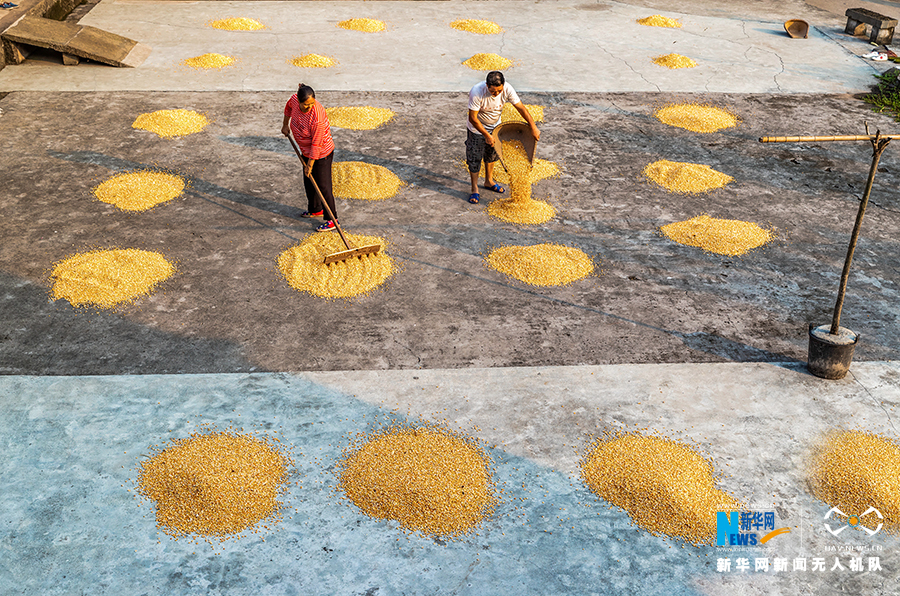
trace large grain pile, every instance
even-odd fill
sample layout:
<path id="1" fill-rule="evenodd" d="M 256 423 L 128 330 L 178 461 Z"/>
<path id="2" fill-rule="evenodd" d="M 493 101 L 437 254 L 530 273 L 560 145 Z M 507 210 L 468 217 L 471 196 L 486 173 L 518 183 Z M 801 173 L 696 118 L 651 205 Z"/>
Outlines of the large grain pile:
<path id="1" fill-rule="evenodd" d="M 462 19 L 451 22 L 450 26 L 458 30 L 485 35 L 502 33 L 503 29 L 497 23 L 485 20 L 467 19 Z"/>
<path id="2" fill-rule="evenodd" d="M 377 255 L 367 255 L 325 265 L 324 257 L 330 254 L 346 250 L 337 232 L 317 233 L 306 238 L 299 244 L 281 253 L 277 260 L 277 266 L 291 287 L 318 297 L 327 298 L 348 298 L 369 293 L 383 283 L 394 272 L 394 262 L 385 252 L 386 243 L 383 238 L 351 234 L 344 232 L 350 244 L 354 246 L 381 244 L 382 248 Z"/>
<path id="3" fill-rule="evenodd" d="M 117 175 L 103 182 L 94 189 L 93 193 L 97 199 L 126 211 L 143 211 L 161 203 L 174 199 L 182 193 L 185 187 L 185 180 L 179 176 L 157 171 L 142 170 Z"/>
<path id="4" fill-rule="evenodd" d="M 385 30 L 386 26 L 385 22 L 380 20 L 367 18 L 354 18 L 339 22 L 337 26 L 344 29 L 373 33 Z"/>
<path id="5" fill-rule="evenodd" d="M 733 498 L 715 487 L 714 470 L 712 464 L 691 448 L 674 440 L 634 434 L 604 436 L 592 444 L 581 462 L 582 479 L 591 491 L 611 504 L 625 510 L 636 525 L 653 533 L 677 537 L 694 544 L 712 544 L 716 538 L 716 512 L 740 509 L 740 504 Z"/>
<path id="6" fill-rule="evenodd" d="M 579 249 L 555 244 L 546 243 L 529 246 L 506 246 L 492 250 L 485 260 L 485 265 L 520 281 L 537 286 L 563 286 L 590 275 L 594 267 L 591 258 Z"/>
<path id="7" fill-rule="evenodd" d="M 513 61 L 493 53 L 478 53 L 461 63 L 474 70 L 485 71 L 504 70 L 513 66 Z"/>
<path id="8" fill-rule="evenodd" d="M 492 201 L 488 206 L 489 215 L 508 222 L 522 224 L 538 224 L 547 222 L 555 216 L 556 211 L 550 204 L 542 201 L 537 201 L 531 198 L 532 167 L 528 160 L 524 147 L 520 141 L 503 141 L 502 146 L 503 162 L 509 171 L 509 197 Z M 503 166 L 495 165 L 495 172 Z"/>
<path id="9" fill-rule="evenodd" d="M 242 31 L 252 31 L 264 29 L 265 25 L 255 19 L 243 17 L 236 17 L 210 21 L 208 24 L 210 27 L 223 30 Z"/>
<path id="10" fill-rule="evenodd" d="M 535 158 L 529 175 L 532 183 L 559 175 L 560 169 L 556 163 L 539 158 Z M 493 171 L 493 177 L 495 181 L 504 184 L 510 184 L 510 179 L 508 173 L 497 161 Z M 479 173 L 480 178 L 484 178 L 485 174 L 485 169 L 483 161 Z M 459 161 L 461 167 L 467 168 L 466 162 L 463 160 Z"/>
<path id="11" fill-rule="evenodd" d="M 511 104 L 505 103 L 502 110 L 501 118 L 501 122 L 505 123 L 510 122 L 525 122 L 524 119 L 515 107 Z M 544 106 L 523 103 L 524 106 L 530 114 L 535 122 L 544 122 Z"/>
<path id="12" fill-rule="evenodd" d="M 740 121 L 736 115 L 726 110 L 712 106 L 691 103 L 675 104 L 666 106 L 656 111 L 653 115 L 662 122 L 669 125 L 700 133 L 710 133 L 736 126 Z"/>
<path id="13" fill-rule="evenodd" d="M 373 200 L 383 200 L 395 197 L 404 182 L 392 172 L 384 167 L 363 162 L 335 162 L 332 170 L 333 182 L 333 190 L 335 197 L 346 199 Z"/>
<path id="14" fill-rule="evenodd" d="M 355 130 L 372 130 L 387 123 L 394 117 L 395 113 L 391 109 L 367 106 L 327 107 L 326 112 L 331 125 L 336 127 Z"/>
<path id="15" fill-rule="evenodd" d="M 205 53 L 205 54 L 187 59 L 183 61 L 184 65 L 197 69 L 220 69 L 235 63 L 236 59 L 232 57 L 216 53 Z"/>
<path id="16" fill-rule="evenodd" d="M 900 531 L 900 447 L 896 440 L 875 434 L 861 431 L 843 431 L 830 433 L 812 458 L 809 482 L 814 495 L 829 506 L 836 507 L 846 514 L 851 525 L 860 524 L 874 530 L 879 522 L 883 522 L 886 530 L 893 532 Z M 863 515 L 871 506 L 883 515 L 883 521 L 874 513 Z"/>
<path id="17" fill-rule="evenodd" d="M 227 431 L 193 435 L 186 439 L 177 439 L 141 464 L 138 476 L 138 491 L 155 503 L 157 527 L 175 537 L 193 535 L 224 538 L 241 532 L 268 518 L 275 520 L 282 503 L 277 500 L 286 480 L 289 461 L 271 442 L 258 437 Z"/>
<path id="18" fill-rule="evenodd" d="M 662 55 L 653 58 L 653 62 L 658 65 L 672 69 L 687 68 L 692 68 L 697 66 L 697 63 L 692 59 L 682 55 L 674 53 Z"/>
<path id="19" fill-rule="evenodd" d="M 682 24 L 676 19 L 674 19 L 657 14 L 646 18 L 638 19 L 636 22 L 642 25 L 649 26 L 671 28 L 682 28 Z"/>
<path id="20" fill-rule="evenodd" d="M 707 215 L 701 215 L 691 219 L 666 225 L 660 228 L 661 232 L 670 239 L 681 244 L 697 247 L 712 253 L 729 256 L 739 256 L 770 241 L 773 237 L 771 232 L 762 228 L 756 223 L 734 220 L 730 220 L 713 218 Z"/>
<path id="21" fill-rule="evenodd" d="M 646 165 L 642 172 L 644 176 L 671 192 L 692 194 L 703 193 L 726 185 L 735 179 L 723 173 L 717 171 L 706 165 L 683 162 L 675 162 L 667 160 L 659 160 Z"/>
<path id="22" fill-rule="evenodd" d="M 305 68 L 328 68 L 336 65 L 336 61 L 330 57 L 317 54 L 312 53 L 293 58 L 287 62 L 293 66 Z"/>
<path id="23" fill-rule="evenodd" d="M 181 109 L 167 109 L 139 115 L 133 123 L 131 128 L 147 130 L 154 133 L 163 138 L 171 138 L 201 132 L 210 122 L 205 115 L 191 110 Z"/>
<path id="24" fill-rule="evenodd" d="M 471 530 L 491 511 L 494 501 L 490 461 L 483 449 L 472 439 L 441 428 L 425 426 L 414 428 L 395 426 L 366 437 L 363 444 L 349 449 L 339 468 L 340 487 L 349 499 L 366 514 L 374 518 L 397 520 L 406 530 L 441 536 L 458 536 Z"/>
<path id="25" fill-rule="evenodd" d="M 75 306 L 91 306 L 110 309 L 118 304 L 129 302 L 151 291 L 156 285 L 175 274 L 175 266 L 158 253 L 136 249 L 108 249 L 76 254 L 56 263 L 50 274 L 52 285 L 51 295 L 53 299 L 65 299 Z"/>

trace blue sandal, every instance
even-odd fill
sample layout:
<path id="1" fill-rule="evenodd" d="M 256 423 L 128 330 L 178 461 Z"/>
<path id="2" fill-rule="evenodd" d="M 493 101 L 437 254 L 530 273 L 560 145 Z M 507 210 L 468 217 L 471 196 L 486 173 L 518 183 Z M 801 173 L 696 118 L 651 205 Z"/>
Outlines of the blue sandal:
<path id="1" fill-rule="evenodd" d="M 472 204 L 478 204 L 480 199 L 480 195 L 477 193 L 472 193 L 469 197 L 468 202 Z"/>
<path id="2" fill-rule="evenodd" d="M 503 194 L 506 190 L 498 184 L 496 184 L 496 183 L 491 186 L 485 186 L 484 188 L 492 191 L 499 194 Z"/>

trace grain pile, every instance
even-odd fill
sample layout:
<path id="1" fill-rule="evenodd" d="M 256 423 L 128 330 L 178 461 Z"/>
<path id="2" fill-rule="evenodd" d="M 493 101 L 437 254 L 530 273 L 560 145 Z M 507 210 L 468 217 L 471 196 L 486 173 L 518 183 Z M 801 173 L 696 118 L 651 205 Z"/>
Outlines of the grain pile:
<path id="1" fill-rule="evenodd" d="M 154 133 L 163 138 L 171 138 L 200 132 L 210 123 L 205 115 L 191 110 L 179 109 L 171 109 L 152 112 L 139 115 L 133 123 L 131 128 L 146 130 Z"/>
<path id="2" fill-rule="evenodd" d="M 333 178 L 333 191 L 335 197 L 345 199 L 372 200 L 383 200 L 394 197 L 404 183 L 393 172 L 381 166 L 360 162 L 338 162 L 333 164 L 332 174 Z"/>
<path id="3" fill-rule="evenodd" d="M 661 232 L 670 239 L 681 244 L 697 247 L 712 253 L 728 256 L 739 256 L 770 241 L 773 237 L 771 232 L 762 228 L 758 224 L 750 222 L 712 218 L 707 215 L 701 215 L 688 220 L 666 225 L 660 228 Z"/>
<path id="4" fill-rule="evenodd" d="M 484 35 L 501 33 L 503 30 L 497 23 L 485 20 L 467 19 L 462 19 L 451 22 L 450 26 L 455 29 Z"/>
<path id="5" fill-rule="evenodd" d="M 385 22 L 377 19 L 361 18 L 354 18 L 339 22 L 337 26 L 344 29 L 372 33 L 385 30 L 386 26 Z"/>
<path id="6" fill-rule="evenodd" d="M 671 54 L 661 55 L 653 58 L 653 62 L 658 65 L 672 69 L 687 68 L 692 68 L 697 66 L 697 63 L 693 60 L 680 54 L 670 53 Z"/>
<path id="7" fill-rule="evenodd" d="M 717 171 L 706 165 L 683 162 L 676 162 L 665 160 L 659 160 L 646 165 L 642 172 L 644 176 L 671 192 L 693 194 L 704 193 L 714 189 L 722 187 L 735 180 L 734 178 L 723 173 Z"/>
<path id="8" fill-rule="evenodd" d="M 177 537 L 193 535 L 223 539 L 243 531 L 268 518 L 277 519 L 281 505 L 278 498 L 285 482 L 290 461 L 271 442 L 258 437 L 228 431 L 192 434 L 190 438 L 174 440 L 153 456 L 141 463 L 138 475 L 139 493 L 155 502 L 157 527 L 166 533 Z"/>
<path id="9" fill-rule="evenodd" d="M 591 274 L 594 267 L 591 258 L 579 249 L 555 244 L 547 243 L 529 246 L 509 246 L 493 249 L 485 259 L 485 265 L 520 281 L 535 286 L 563 286 L 583 278 Z"/>
<path id="10" fill-rule="evenodd" d="M 305 68 L 328 68 L 336 65 L 336 61 L 330 57 L 312 53 L 293 58 L 287 62 L 293 66 Z"/>
<path id="11" fill-rule="evenodd" d="M 243 31 L 252 31 L 264 29 L 265 25 L 254 19 L 243 17 L 237 17 L 211 21 L 207 24 L 211 27 L 222 30 Z"/>
<path id="12" fill-rule="evenodd" d="M 535 158 L 530 173 L 530 179 L 532 183 L 557 176 L 560 172 L 560 168 L 556 163 L 539 158 Z M 502 184 L 510 184 L 509 176 L 504 168 L 496 161 L 493 173 L 494 180 Z M 485 170 L 484 163 L 482 162 L 479 175 L 483 179 L 485 175 Z M 465 160 L 459 162 L 461 167 L 468 168 Z"/>
<path id="13" fill-rule="evenodd" d="M 340 487 L 348 498 L 367 515 L 375 518 L 397 520 L 405 530 L 446 537 L 460 536 L 470 531 L 492 510 L 494 503 L 491 460 L 475 440 L 442 428 L 427 426 L 414 427 L 394 426 L 366 437 L 361 445 L 349 448 L 339 467 Z"/>
<path id="14" fill-rule="evenodd" d="M 395 114 L 392 110 L 385 108 L 380 108 L 368 106 L 354 106 L 352 107 L 337 107 L 327 108 L 326 111 L 330 124 L 336 127 L 355 130 L 373 130 L 383 125 L 392 120 Z"/>
<path id="15" fill-rule="evenodd" d="M 149 292 L 158 284 L 175 274 L 175 266 L 159 253 L 135 249 L 108 249 L 76 254 L 55 264 L 49 276 L 53 283 L 51 295 L 54 300 L 65 299 L 75 306 L 92 306 L 102 308 L 111 308 L 119 304 L 129 302 Z"/>
<path id="16" fill-rule="evenodd" d="M 712 106 L 692 103 L 676 104 L 666 106 L 656 111 L 653 115 L 662 122 L 669 125 L 700 133 L 710 133 L 736 126 L 740 121 L 736 115 L 723 109 Z"/>
<path id="17" fill-rule="evenodd" d="M 143 211 L 161 203 L 174 199 L 182 193 L 185 187 L 185 180 L 178 176 L 157 171 L 142 170 L 117 175 L 105 181 L 96 187 L 93 191 L 94 196 L 101 201 L 115 206 L 126 211 Z"/>
<path id="18" fill-rule="evenodd" d="M 184 65 L 197 69 L 220 69 L 235 63 L 236 59 L 232 57 L 216 53 L 207 53 L 202 55 L 190 58 L 183 61 Z"/>
<path id="19" fill-rule="evenodd" d="M 676 19 L 674 19 L 660 15 L 652 15 L 652 16 L 636 20 L 636 22 L 642 25 L 649 26 L 671 28 L 682 28 L 682 24 Z"/>
<path id="20" fill-rule="evenodd" d="M 740 504 L 733 498 L 715 487 L 714 469 L 711 463 L 689 447 L 669 439 L 632 434 L 606 436 L 592 443 L 581 463 L 581 476 L 588 488 L 607 502 L 625 510 L 636 525 L 656 535 L 662 534 L 679 538 L 694 544 L 713 544 L 716 538 L 716 512 L 740 509 Z"/>
<path id="21" fill-rule="evenodd" d="M 461 63 L 474 70 L 484 71 L 505 70 L 513 65 L 513 61 L 493 53 L 477 53 L 467 60 Z"/>
<path id="22" fill-rule="evenodd" d="M 501 123 L 514 122 L 525 122 L 524 119 L 515 107 L 511 104 L 505 103 L 502 110 L 501 119 Z M 522 103 L 530 114 L 535 122 L 544 122 L 544 107 L 540 105 L 526 104 Z"/>
<path id="23" fill-rule="evenodd" d="M 520 141 L 503 141 L 502 146 L 502 153 L 504 162 L 509 171 L 509 197 L 492 201 L 488 206 L 489 215 L 508 222 L 522 224 L 539 224 L 547 222 L 555 216 L 556 211 L 550 204 L 542 201 L 537 201 L 531 198 L 532 168 L 528 160 L 524 147 Z M 495 172 L 503 166 L 495 166 Z"/>
<path id="24" fill-rule="evenodd" d="M 394 262 L 384 251 L 386 244 L 385 239 L 379 237 L 350 234 L 345 231 L 345 235 L 352 246 L 362 246 L 380 243 L 382 247 L 378 254 L 352 258 L 326 265 L 323 262 L 326 255 L 347 250 L 336 232 L 317 233 L 306 238 L 299 244 L 283 252 L 277 259 L 278 268 L 291 287 L 318 297 L 327 298 L 346 298 L 367 294 L 375 289 L 390 277 L 394 270 Z"/>
<path id="25" fill-rule="evenodd" d="M 883 521 L 885 529 L 894 533 L 900 531 L 900 446 L 896 441 L 886 437 L 862 431 L 844 431 L 830 433 L 812 458 L 809 480 L 813 495 L 830 506 L 836 507 L 849 516 L 855 516 L 862 525 L 874 530 L 879 522 Z M 871 507 L 875 507 L 885 518 L 881 520 L 873 513 L 862 516 Z"/>

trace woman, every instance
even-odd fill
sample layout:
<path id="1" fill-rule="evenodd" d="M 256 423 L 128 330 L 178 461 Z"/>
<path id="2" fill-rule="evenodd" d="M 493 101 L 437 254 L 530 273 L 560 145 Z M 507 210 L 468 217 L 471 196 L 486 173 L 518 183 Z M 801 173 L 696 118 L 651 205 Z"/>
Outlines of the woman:
<path id="1" fill-rule="evenodd" d="M 334 145 L 325 108 L 315 98 L 315 92 L 310 86 L 300 83 L 297 94 L 291 96 L 285 107 L 282 133 L 286 136 L 292 133 L 304 158 L 304 185 L 309 207 L 300 217 L 310 218 L 323 216 L 323 206 L 309 176 L 313 178 L 336 218 L 336 209 L 332 186 L 332 168 Z M 325 213 L 325 223 L 318 227 L 316 231 L 327 231 L 335 228 L 335 222 Z"/>

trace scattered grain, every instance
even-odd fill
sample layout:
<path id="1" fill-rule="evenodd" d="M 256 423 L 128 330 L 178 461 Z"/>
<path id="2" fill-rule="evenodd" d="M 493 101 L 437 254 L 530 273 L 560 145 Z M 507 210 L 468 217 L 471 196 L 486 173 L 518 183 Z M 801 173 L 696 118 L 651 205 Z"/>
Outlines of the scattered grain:
<path id="1" fill-rule="evenodd" d="M 496 23 L 488 20 L 462 19 L 451 22 L 450 26 L 455 29 L 484 35 L 501 33 L 504 30 Z"/>
<path id="2" fill-rule="evenodd" d="M 187 66 L 197 69 L 220 69 L 235 63 L 236 59 L 232 57 L 216 53 L 208 53 L 187 59 L 182 62 Z"/>
<path id="3" fill-rule="evenodd" d="M 736 220 L 716 219 L 704 214 L 688 220 L 674 223 L 660 227 L 661 232 L 670 239 L 681 244 L 697 247 L 712 253 L 729 256 L 739 256 L 754 248 L 764 245 L 771 240 L 773 236 L 771 232 L 762 228 L 755 223 Z"/>
<path id="4" fill-rule="evenodd" d="M 401 179 L 388 169 L 380 166 L 363 162 L 338 162 L 333 165 L 332 173 L 333 179 L 333 190 L 335 197 L 346 199 L 373 200 L 383 200 L 394 197 L 404 183 Z"/>
<path id="5" fill-rule="evenodd" d="M 185 180 L 178 176 L 157 171 L 141 170 L 117 175 L 103 182 L 94 189 L 93 193 L 97 199 L 126 211 L 143 211 L 161 203 L 174 199 L 182 193 L 185 187 Z"/>
<path id="6" fill-rule="evenodd" d="M 664 160 L 660 160 L 647 164 L 641 174 L 671 192 L 693 194 L 704 193 L 714 189 L 722 187 L 735 180 L 734 178 L 723 173 L 717 171 L 706 165 Z"/>
<path id="7" fill-rule="evenodd" d="M 339 22 L 337 26 L 344 29 L 372 33 L 385 30 L 386 26 L 385 22 L 380 20 L 365 18 L 354 18 Z"/>
<path id="8" fill-rule="evenodd" d="M 334 59 L 330 57 L 312 53 L 293 58 L 287 62 L 293 66 L 305 68 L 328 68 L 336 65 L 337 63 Z"/>
<path id="9" fill-rule="evenodd" d="M 327 108 L 326 111 L 330 124 L 336 127 L 355 130 L 371 130 L 383 125 L 392 120 L 395 114 L 392 110 L 385 108 L 380 108 L 368 106 L 353 106 L 351 107 L 337 107 Z"/>
<path id="10" fill-rule="evenodd" d="M 581 250 L 556 244 L 545 243 L 531 246 L 508 246 L 495 249 L 484 259 L 485 265 L 525 283 L 537 286 L 563 286 L 590 275 L 594 267 L 592 260 Z"/>
<path id="11" fill-rule="evenodd" d="M 210 123 L 205 115 L 191 110 L 179 109 L 170 110 L 161 110 L 150 113 L 145 113 L 138 116 L 132 125 L 133 129 L 143 129 L 154 133 L 163 138 L 171 138 L 200 132 Z"/>
<path id="12" fill-rule="evenodd" d="M 211 21 L 207 24 L 211 27 L 222 30 L 243 31 L 252 31 L 264 29 L 265 25 L 255 19 L 243 17 L 235 17 Z"/>
<path id="13" fill-rule="evenodd" d="M 666 124 L 701 133 L 710 133 L 736 126 L 740 121 L 736 115 L 724 109 L 712 106 L 692 103 L 668 105 L 658 110 L 653 114 L 657 119 Z"/>
<path id="14" fill-rule="evenodd" d="M 512 61 L 493 53 L 478 53 L 462 63 L 473 70 L 485 71 L 502 70 L 509 68 L 513 65 Z"/>
<path id="15" fill-rule="evenodd" d="M 653 62 L 658 65 L 672 69 L 687 68 L 692 68 L 697 66 L 697 63 L 692 59 L 682 55 L 674 53 L 662 55 L 653 58 Z"/>
<path id="16" fill-rule="evenodd" d="M 501 122 L 505 123 L 510 122 L 525 122 L 524 119 L 515 107 L 511 104 L 505 103 L 502 110 L 501 118 Z M 544 106 L 523 103 L 523 105 L 530 114 L 535 122 L 544 122 Z"/>
<path id="17" fill-rule="evenodd" d="M 682 28 L 682 23 L 678 20 L 656 14 L 646 18 L 638 19 L 637 22 L 642 25 L 649 26 L 671 28 Z"/>
<path id="18" fill-rule="evenodd" d="M 508 170 L 510 197 L 492 201 L 488 206 L 488 214 L 499 219 L 513 223 L 524 224 L 539 224 L 551 220 L 557 212 L 549 203 L 533 200 L 531 196 L 532 173 L 533 169 L 528 160 L 524 147 L 520 141 L 504 141 L 501 146 L 503 162 Z M 495 172 L 504 166 L 495 166 Z"/>

